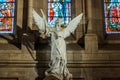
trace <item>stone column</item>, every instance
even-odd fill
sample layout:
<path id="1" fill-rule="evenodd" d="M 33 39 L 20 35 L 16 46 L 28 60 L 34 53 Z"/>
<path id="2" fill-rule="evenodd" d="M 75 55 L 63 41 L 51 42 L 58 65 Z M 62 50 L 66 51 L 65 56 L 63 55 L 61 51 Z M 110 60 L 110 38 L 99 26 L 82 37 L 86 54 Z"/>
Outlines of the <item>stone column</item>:
<path id="1" fill-rule="evenodd" d="M 26 43 L 25 37 L 26 38 L 26 35 L 27 35 L 26 31 L 29 29 L 32 29 L 32 23 L 33 21 L 32 21 L 32 8 L 33 8 L 33 0 L 24 0 L 24 8 L 26 8 L 25 10 L 27 10 L 27 11 L 25 11 L 27 14 L 23 16 L 26 16 L 25 19 L 24 19 L 25 21 L 24 22 L 27 20 L 27 22 L 26 23 L 24 23 L 24 25 L 23 25 L 25 28 L 24 28 L 24 32 L 22 33 L 22 45 L 21 45 L 22 53 L 30 53 L 28 52 L 25 44 Z M 26 1 L 28 1 L 26 2 Z M 27 6 L 27 7 L 26 7 Z M 27 9 L 28 9 L 28 10 Z M 27 12 L 28 11 L 28 12 Z M 25 14 L 25 13 L 24 13 Z M 27 19 L 26 19 L 27 18 Z"/>
<path id="2" fill-rule="evenodd" d="M 32 21 L 32 16 L 33 4 L 33 0 L 28 0 L 28 19 L 27 26 L 31 29 L 32 29 L 32 25 L 33 19 Z"/>
<path id="3" fill-rule="evenodd" d="M 92 25 L 93 27 L 92 20 L 93 11 L 92 6 L 92 1 L 94 0 L 87 0 L 86 2 L 87 8 L 87 12 L 88 24 L 88 33 L 92 33 L 93 32 Z"/>
<path id="4" fill-rule="evenodd" d="M 76 7 L 72 8 L 76 10 L 74 12 L 75 16 L 77 16 L 84 11 L 82 10 L 83 8 L 83 0 L 76 0 L 74 1 L 75 3 L 74 2 L 75 6 Z M 84 28 L 83 24 L 82 24 L 78 25 L 78 26 L 75 32 L 75 36 L 77 41 L 83 36 L 83 28 Z"/>
<path id="5" fill-rule="evenodd" d="M 85 36 L 85 49 L 86 53 L 97 53 L 98 49 L 98 39 L 96 34 L 94 33 L 93 32 L 93 26 L 95 26 L 93 20 L 93 16 L 94 16 L 93 12 L 93 8 L 91 7 L 95 7 L 93 5 L 95 4 L 91 1 L 95 1 L 93 0 L 86 0 L 87 14 L 88 22 L 88 26 L 87 24 L 88 28 L 87 33 Z"/>

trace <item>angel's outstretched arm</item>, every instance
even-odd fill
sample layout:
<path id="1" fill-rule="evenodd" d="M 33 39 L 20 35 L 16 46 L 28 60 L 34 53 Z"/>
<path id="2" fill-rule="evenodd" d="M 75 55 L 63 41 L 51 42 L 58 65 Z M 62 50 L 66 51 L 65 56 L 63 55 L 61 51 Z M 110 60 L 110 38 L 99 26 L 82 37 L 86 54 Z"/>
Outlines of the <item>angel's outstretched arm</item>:
<path id="1" fill-rule="evenodd" d="M 48 24 L 47 19 L 46 21 L 46 17 L 42 9 L 40 9 L 45 23 L 45 35 L 50 36 L 48 34 L 51 30 L 51 28 Z"/>
<path id="2" fill-rule="evenodd" d="M 42 9 L 39 10 L 41 11 L 44 21 L 45 21 L 45 25 L 48 26 L 48 25 L 45 14 L 44 13 Z"/>

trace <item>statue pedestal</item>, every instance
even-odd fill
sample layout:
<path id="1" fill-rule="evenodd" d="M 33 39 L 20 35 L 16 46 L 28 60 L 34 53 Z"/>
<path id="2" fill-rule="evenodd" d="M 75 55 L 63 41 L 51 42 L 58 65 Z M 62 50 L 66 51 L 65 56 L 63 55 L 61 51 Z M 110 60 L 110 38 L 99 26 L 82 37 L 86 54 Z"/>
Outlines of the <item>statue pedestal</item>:
<path id="1" fill-rule="evenodd" d="M 43 79 L 46 80 L 62 80 L 60 79 L 55 75 L 51 75 L 53 74 L 47 76 Z"/>
<path id="2" fill-rule="evenodd" d="M 94 53 L 98 52 L 98 39 L 96 34 L 92 33 L 88 33 L 87 35 L 86 33 L 85 40 L 85 52 L 88 53 Z"/>

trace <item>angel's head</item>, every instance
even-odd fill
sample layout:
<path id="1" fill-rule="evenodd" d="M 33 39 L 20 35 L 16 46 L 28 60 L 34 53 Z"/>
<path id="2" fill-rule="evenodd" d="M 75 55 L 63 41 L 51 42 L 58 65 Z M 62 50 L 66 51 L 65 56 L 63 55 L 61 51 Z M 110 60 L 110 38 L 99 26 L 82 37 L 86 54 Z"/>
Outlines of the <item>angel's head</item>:
<path id="1" fill-rule="evenodd" d="M 55 23 L 55 25 L 58 31 L 60 28 L 60 26 L 62 22 L 62 19 L 58 18 L 57 19 Z"/>
<path id="2" fill-rule="evenodd" d="M 59 30 L 63 30 L 61 29 L 66 28 L 66 24 L 63 23 L 63 18 L 58 18 L 56 21 L 55 25 L 58 31 Z"/>

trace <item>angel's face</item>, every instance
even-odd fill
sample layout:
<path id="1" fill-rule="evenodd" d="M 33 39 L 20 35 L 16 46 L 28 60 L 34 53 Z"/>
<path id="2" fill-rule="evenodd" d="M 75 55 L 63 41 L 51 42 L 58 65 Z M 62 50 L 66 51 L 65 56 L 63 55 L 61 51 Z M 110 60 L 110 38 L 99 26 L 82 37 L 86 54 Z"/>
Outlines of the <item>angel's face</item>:
<path id="1" fill-rule="evenodd" d="M 57 28 L 57 31 L 61 31 L 63 29 L 59 26 L 55 28 Z"/>

